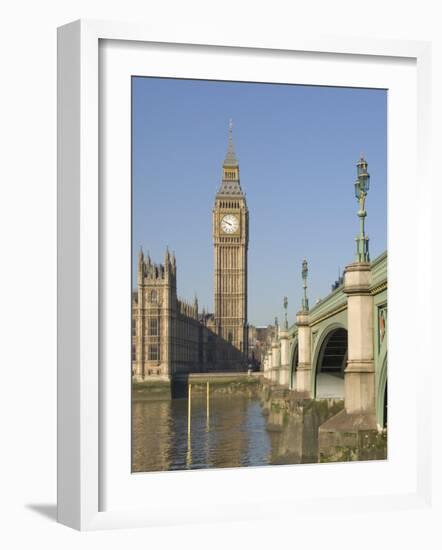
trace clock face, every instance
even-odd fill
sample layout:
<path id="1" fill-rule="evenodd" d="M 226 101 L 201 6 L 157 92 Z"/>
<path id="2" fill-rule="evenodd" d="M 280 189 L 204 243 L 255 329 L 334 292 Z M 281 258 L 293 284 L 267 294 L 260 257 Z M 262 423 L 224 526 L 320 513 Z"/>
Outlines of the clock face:
<path id="1" fill-rule="evenodd" d="M 228 233 L 229 234 L 234 233 L 238 230 L 239 226 L 239 221 L 237 217 L 231 214 L 228 214 L 223 217 L 221 221 L 221 229 L 222 229 L 224 233 Z"/>

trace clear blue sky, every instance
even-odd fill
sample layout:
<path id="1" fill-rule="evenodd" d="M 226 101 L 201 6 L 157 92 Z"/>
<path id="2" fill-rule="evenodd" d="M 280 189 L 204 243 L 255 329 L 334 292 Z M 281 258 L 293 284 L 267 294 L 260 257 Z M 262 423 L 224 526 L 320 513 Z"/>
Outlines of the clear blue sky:
<path id="1" fill-rule="evenodd" d="M 213 310 L 213 253 L 211 215 L 215 195 L 220 183 L 222 163 L 226 152 L 229 118 L 234 120 L 233 136 L 236 153 L 240 165 L 241 185 L 246 194 L 250 215 L 249 276 L 248 308 L 250 324 L 264 325 L 283 315 L 282 300 L 286 294 L 289 300 L 289 322 L 293 322 L 302 297 L 301 264 L 304 257 L 309 261 L 309 295 L 311 305 L 328 294 L 340 268 L 353 261 L 358 228 L 357 207 L 353 185 L 356 178 L 356 162 L 363 151 L 371 178 L 371 185 L 366 204 L 368 215 L 366 223 L 372 259 L 387 248 L 387 219 L 386 159 L 387 151 L 387 91 L 381 90 L 166 79 L 133 77 L 133 242 L 134 278 L 139 245 L 150 252 L 153 262 L 163 262 L 166 245 L 176 252 L 179 297 L 191 300 L 197 291 L 200 305 Z"/>

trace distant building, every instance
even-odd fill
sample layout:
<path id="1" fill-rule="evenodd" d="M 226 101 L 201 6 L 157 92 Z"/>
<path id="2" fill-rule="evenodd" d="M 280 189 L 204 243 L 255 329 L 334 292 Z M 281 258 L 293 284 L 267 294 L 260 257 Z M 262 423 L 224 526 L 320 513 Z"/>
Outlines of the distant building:
<path id="1" fill-rule="evenodd" d="M 254 366 L 260 366 L 262 363 L 266 352 L 270 347 L 275 334 L 275 326 L 272 325 L 256 327 L 250 324 L 249 329 L 249 361 L 251 361 Z"/>

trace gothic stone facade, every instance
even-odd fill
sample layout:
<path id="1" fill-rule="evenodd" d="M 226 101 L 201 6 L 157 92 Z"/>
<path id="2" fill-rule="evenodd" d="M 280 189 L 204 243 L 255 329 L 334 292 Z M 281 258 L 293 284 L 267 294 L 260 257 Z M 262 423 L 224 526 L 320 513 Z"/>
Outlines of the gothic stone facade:
<path id="1" fill-rule="evenodd" d="M 149 256 L 145 259 L 141 250 L 138 261 L 138 290 L 134 293 L 132 301 L 132 369 L 135 379 L 144 380 L 150 377 L 167 380 L 175 374 L 208 370 L 213 362 L 214 355 L 212 350 L 214 335 L 208 326 L 211 318 L 204 314 L 199 314 L 197 299 L 191 304 L 177 298 L 177 272 L 175 256 L 167 251 L 164 264 L 153 264 Z"/>
<path id="2" fill-rule="evenodd" d="M 245 196 L 240 186 L 239 165 L 233 149 L 232 132 L 230 126 L 228 148 L 223 167 L 221 186 L 216 196 L 213 210 L 214 270 L 214 314 L 199 313 L 197 299 L 191 305 L 177 298 L 177 270 L 175 257 L 167 251 L 164 264 L 155 264 L 140 251 L 138 262 L 138 290 L 134 293 L 132 303 L 132 373 L 137 380 L 144 380 L 152 376 L 169 380 L 174 374 L 214 370 L 239 370 L 246 367 L 248 350 L 247 295 L 248 211 Z"/>

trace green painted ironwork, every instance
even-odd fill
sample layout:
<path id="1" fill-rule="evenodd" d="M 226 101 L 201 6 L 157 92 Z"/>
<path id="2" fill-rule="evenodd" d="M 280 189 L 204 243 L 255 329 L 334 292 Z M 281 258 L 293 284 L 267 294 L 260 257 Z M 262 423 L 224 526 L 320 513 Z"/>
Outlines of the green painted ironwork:
<path id="1" fill-rule="evenodd" d="M 307 286 L 308 268 L 308 264 L 306 259 L 304 259 L 302 263 L 302 269 L 303 289 L 302 310 L 304 311 L 308 311 L 309 309 L 309 304 L 307 294 Z"/>
<path id="2" fill-rule="evenodd" d="M 370 289 L 373 296 L 373 328 L 374 332 L 373 345 L 373 353 L 376 381 L 376 408 L 377 422 L 381 428 L 384 424 L 384 410 L 385 388 L 387 376 L 388 324 L 387 294 L 388 274 L 388 261 L 387 252 L 383 252 L 371 262 L 372 283 Z M 311 329 L 312 383 L 315 384 L 316 370 L 320 349 L 325 335 L 336 327 L 347 328 L 347 297 L 344 291 L 344 287 L 340 286 L 315 304 L 309 311 L 309 322 Z M 295 322 L 288 328 L 289 350 L 290 364 L 292 369 L 298 341 L 298 328 Z M 291 370 L 291 379 L 294 374 Z M 313 385 L 313 396 L 315 388 Z"/>
<path id="3" fill-rule="evenodd" d="M 357 178 L 355 184 L 355 194 L 359 205 L 358 216 L 360 220 L 360 233 L 356 238 L 356 262 L 370 262 L 369 249 L 369 239 L 365 232 L 365 219 L 367 215 L 365 207 L 365 201 L 370 185 L 370 177 L 367 169 L 368 165 L 362 155 L 357 164 Z"/>

